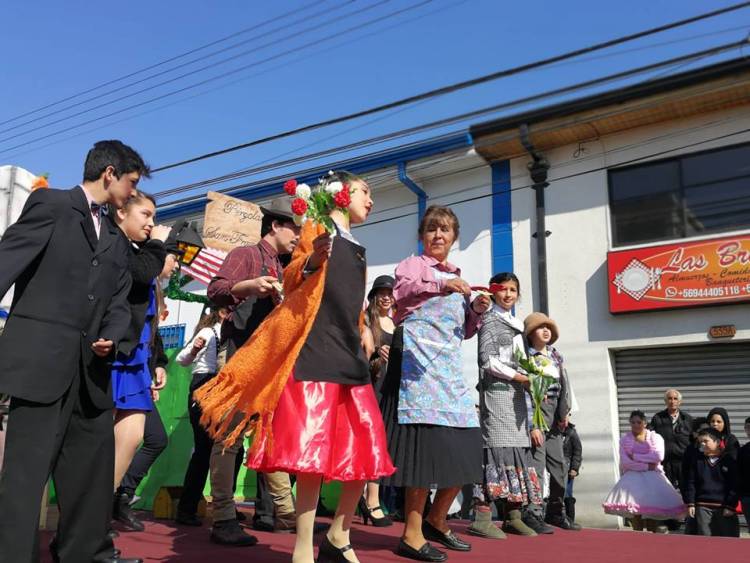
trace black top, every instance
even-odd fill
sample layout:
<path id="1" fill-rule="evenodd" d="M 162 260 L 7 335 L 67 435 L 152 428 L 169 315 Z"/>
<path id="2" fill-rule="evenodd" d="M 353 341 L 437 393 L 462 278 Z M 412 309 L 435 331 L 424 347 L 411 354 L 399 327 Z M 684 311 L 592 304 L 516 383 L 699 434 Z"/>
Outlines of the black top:
<path id="1" fill-rule="evenodd" d="M 563 438 L 563 450 L 566 463 L 569 465 L 568 470 L 574 470 L 579 473 L 582 460 L 582 446 L 581 441 L 574 424 L 569 423 L 565 430 L 562 434 Z"/>
<path id="2" fill-rule="evenodd" d="M 150 289 L 153 282 L 163 269 L 167 252 L 164 243 L 159 240 L 148 240 L 143 243 L 134 245 L 122 234 L 130 250 L 128 264 L 128 268 L 132 278 L 132 286 L 128 296 L 131 313 L 131 319 L 129 327 L 124 339 L 120 343 L 118 351 L 128 356 L 138 344 L 143 330 L 147 310 L 150 298 Z"/>
<path id="3" fill-rule="evenodd" d="M 322 381 L 352 385 L 369 384 L 368 362 L 361 344 L 359 320 L 364 300 L 366 267 L 365 248 L 338 235 L 334 240 L 325 281 L 321 304 L 310 332 L 297 360 L 294 372 L 296 380 L 307 381 Z"/>
<path id="4" fill-rule="evenodd" d="M 697 453 L 690 464 L 685 482 L 684 500 L 686 504 L 703 504 L 711 506 L 721 506 L 734 509 L 738 501 L 738 470 L 736 460 L 727 454 L 723 454 L 713 464 L 703 453 Z"/>
<path id="5" fill-rule="evenodd" d="M 665 451 L 664 462 L 675 461 L 682 459 L 686 449 L 691 441 L 691 432 L 693 421 L 692 417 L 688 414 L 680 410 L 676 421 L 673 425 L 671 417 L 666 409 L 655 414 L 652 419 L 649 428 L 661 435 L 664 440 L 665 446 Z"/>

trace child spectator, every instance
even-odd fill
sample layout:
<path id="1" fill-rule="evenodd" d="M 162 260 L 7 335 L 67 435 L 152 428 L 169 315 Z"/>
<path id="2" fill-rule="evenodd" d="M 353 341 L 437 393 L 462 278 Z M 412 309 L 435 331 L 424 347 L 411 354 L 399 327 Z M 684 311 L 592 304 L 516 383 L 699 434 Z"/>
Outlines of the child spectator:
<path id="1" fill-rule="evenodd" d="M 702 430 L 698 437 L 700 452 L 694 458 L 687 475 L 685 497 L 689 515 L 695 518 L 698 535 L 712 536 L 739 537 L 739 524 L 735 509 L 738 499 L 738 473 L 736 460 L 725 449 L 721 433 L 714 428 Z"/>
<path id="2" fill-rule="evenodd" d="M 558 430 L 561 434 L 563 439 L 563 449 L 565 468 L 567 476 L 567 481 L 564 502 L 566 514 L 571 523 L 575 521 L 575 506 L 576 500 L 573 494 L 574 482 L 580 471 L 580 467 L 582 462 L 582 444 L 574 424 L 570 422 L 570 414 L 563 420 L 558 422 Z"/>

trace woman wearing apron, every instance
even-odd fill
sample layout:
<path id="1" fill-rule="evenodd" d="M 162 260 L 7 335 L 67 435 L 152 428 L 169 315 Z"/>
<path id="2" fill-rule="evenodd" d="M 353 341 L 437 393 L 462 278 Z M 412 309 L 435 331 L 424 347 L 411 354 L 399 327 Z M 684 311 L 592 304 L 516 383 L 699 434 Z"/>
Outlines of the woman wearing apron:
<path id="1" fill-rule="evenodd" d="M 391 350 L 381 405 L 385 419 L 390 454 L 398 470 L 385 484 L 406 487 L 405 514 L 407 523 L 397 551 L 403 557 L 425 561 L 444 561 L 448 556 L 428 543 L 434 541 L 456 551 L 469 551 L 472 546 L 455 536 L 446 524 L 447 511 L 462 486 L 482 480 L 482 440 L 473 395 L 463 379 L 462 342 L 476 333 L 480 316 L 491 304 L 486 296 L 470 302 L 471 288 L 460 276 L 460 269 L 448 262 L 448 254 L 459 233 L 459 225 L 455 214 L 448 207 L 432 206 L 426 211 L 418 230 L 424 247 L 423 255 L 406 259 L 397 266 L 394 293 L 397 305 L 396 330 Z M 423 521 L 422 514 L 430 488 L 438 489 L 428 516 Z"/>

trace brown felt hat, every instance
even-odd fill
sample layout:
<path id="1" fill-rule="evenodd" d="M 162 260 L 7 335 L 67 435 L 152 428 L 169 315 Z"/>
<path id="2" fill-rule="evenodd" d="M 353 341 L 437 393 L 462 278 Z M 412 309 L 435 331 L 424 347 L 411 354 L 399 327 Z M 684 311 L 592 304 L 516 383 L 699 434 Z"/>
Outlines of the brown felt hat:
<path id="1" fill-rule="evenodd" d="M 534 312 L 527 316 L 524 322 L 524 335 L 527 339 L 531 333 L 537 329 L 545 325 L 550 329 L 551 337 L 549 344 L 552 344 L 558 340 L 559 336 L 559 330 L 557 324 L 545 314 L 538 312 Z"/>

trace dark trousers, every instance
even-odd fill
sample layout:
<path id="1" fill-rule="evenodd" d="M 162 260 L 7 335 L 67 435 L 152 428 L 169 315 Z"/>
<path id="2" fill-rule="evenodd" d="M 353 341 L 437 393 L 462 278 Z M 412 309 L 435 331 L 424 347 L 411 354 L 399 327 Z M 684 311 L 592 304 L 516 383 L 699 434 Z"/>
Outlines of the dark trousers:
<path id="1" fill-rule="evenodd" d="M 54 480 L 60 514 L 57 532 L 58 554 L 62 563 L 86 563 L 112 556 L 114 547 L 110 539 L 103 544 L 111 514 L 114 453 L 113 414 L 111 410 L 100 410 L 92 405 L 78 375 L 64 395 L 52 403 L 44 404 L 16 398 L 11 399 L 6 441 L 5 462 L 0 478 L 0 563 L 27 563 L 39 560 L 38 531 L 40 504 L 45 484 L 51 473 Z"/>
<path id="2" fill-rule="evenodd" d="M 549 475 L 549 493 L 546 510 L 546 516 L 553 518 L 559 517 L 565 514 L 564 501 L 567 474 L 565 470 L 565 464 L 563 450 L 563 437 L 557 429 L 553 429 L 546 434 L 544 443 L 538 448 L 532 448 L 533 465 L 541 479 L 545 469 Z M 530 504 L 526 509 L 531 511 L 540 517 L 544 517 L 544 507 L 540 504 Z"/>
<path id="3" fill-rule="evenodd" d="M 253 517 L 253 522 L 262 522 L 271 526 L 275 525 L 274 512 L 274 504 L 270 494 L 266 477 L 263 473 L 256 473 L 257 498 L 255 505 L 255 511 Z"/>
<path id="4" fill-rule="evenodd" d="M 203 496 L 203 492 L 208 475 L 213 441 L 200 423 L 201 411 L 199 405 L 192 399 L 192 392 L 189 397 L 188 411 L 194 438 L 194 449 L 185 474 L 182 493 L 178 506 L 178 512 L 193 516 L 197 511 L 198 505 Z"/>
<path id="5" fill-rule="evenodd" d="M 158 410 L 155 408 L 146 413 L 143 443 L 136 453 L 128 469 L 121 482 L 120 491 L 133 496 L 137 488 L 155 461 L 168 445 L 168 437 Z"/>
<path id="6" fill-rule="evenodd" d="M 739 537 L 739 521 L 737 515 L 733 513 L 731 516 L 723 516 L 723 508 L 715 508 L 697 505 L 696 508 L 696 514 L 695 518 L 697 535 L 708 536 Z"/>

